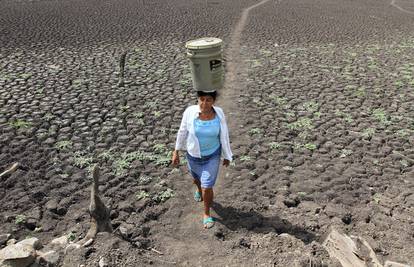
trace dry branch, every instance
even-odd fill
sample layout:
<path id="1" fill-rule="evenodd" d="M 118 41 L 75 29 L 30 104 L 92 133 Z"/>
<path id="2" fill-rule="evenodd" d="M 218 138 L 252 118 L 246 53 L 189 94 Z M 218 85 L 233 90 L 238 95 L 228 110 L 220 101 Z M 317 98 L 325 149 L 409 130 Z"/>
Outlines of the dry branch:
<path id="1" fill-rule="evenodd" d="M 17 170 L 18 166 L 19 168 L 19 163 L 14 163 L 11 167 L 2 173 L 0 174 L 0 178 L 3 178 L 1 177 L 8 175 L 6 174 L 10 174 Z"/>

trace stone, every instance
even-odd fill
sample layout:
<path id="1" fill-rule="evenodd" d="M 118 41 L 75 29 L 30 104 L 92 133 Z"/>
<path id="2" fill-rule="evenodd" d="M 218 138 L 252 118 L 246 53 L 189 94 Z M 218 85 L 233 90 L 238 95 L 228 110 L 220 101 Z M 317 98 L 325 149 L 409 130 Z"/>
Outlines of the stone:
<path id="1" fill-rule="evenodd" d="M 76 243 L 72 243 L 72 244 L 67 245 L 64 252 L 65 255 L 69 253 L 71 251 L 76 250 L 82 247 L 81 246 L 81 245 Z"/>
<path id="2" fill-rule="evenodd" d="M 42 244 L 40 243 L 39 239 L 38 239 L 34 237 L 30 238 L 28 238 L 21 241 L 16 244 L 18 244 L 30 246 L 34 249 L 37 250 L 41 248 L 42 248 Z"/>
<path id="3" fill-rule="evenodd" d="M 17 242 L 16 239 L 9 239 L 6 244 L 7 246 L 15 244 Z"/>
<path id="4" fill-rule="evenodd" d="M 34 262 L 35 258 L 35 251 L 32 247 L 28 245 L 16 244 L 11 244 L 13 245 L 9 245 L 1 250 L 0 251 L 0 266 L 3 267 L 26 267 L 30 265 Z"/>
<path id="5" fill-rule="evenodd" d="M 384 265 L 384 267 L 410 267 L 409 265 L 405 264 L 403 264 L 391 261 L 386 261 Z"/>
<path id="6" fill-rule="evenodd" d="M 5 245 L 11 236 L 10 234 L 3 234 L 1 235 L 0 236 L 0 246 L 1 246 Z"/>
<path id="7" fill-rule="evenodd" d="M 44 266 L 56 266 L 58 265 L 60 256 L 58 252 L 52 250 L 44 253 L 38 253 L 40 254 L 37 259 L 36 261 L 41 265 Z"/>
<path id="8" fill-rule="evenodd" d="M 50 243 L 53 247 L 61 248 L 65 248 L 69 243 L 68 238 L 67 236 L 61 236 L 61 237 L 53 239 Z"/>
<path id="9" fill-rule="evenodd" d="M 109 265 L 107 259 L 105 257 L 101 257 L 98 264 L 99 266 L 100 267 L 108 267 Z"/>
<path id="10" fill-rule="evenodd" d="M 56 199 L 52 199 L 48 201 L 45 206 L 46 206 L 46 209 L 54 213 L 55 213 L 57 209 L 58 203 Z"/>

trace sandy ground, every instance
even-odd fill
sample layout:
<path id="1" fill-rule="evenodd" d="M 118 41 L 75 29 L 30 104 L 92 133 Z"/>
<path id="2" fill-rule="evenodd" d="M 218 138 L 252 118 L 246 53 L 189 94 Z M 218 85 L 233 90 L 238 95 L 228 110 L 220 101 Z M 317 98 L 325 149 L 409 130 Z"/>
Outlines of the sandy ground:
<path id="1" fill-rule="evenodd" d="M 0 0 L 0 171 L 16 162 L 21 164 L 20 170 L 0 180 L 0 233 L 10 233 L 16 240 L 35 235 L 45 243 L 58 236 L 72 234 L 81 240 L 88 228 L 89 216 L 87 211 L 91 168 L 96 163 L 103 169 L 101 192 L 110 207 L 115 234 L 99 234 L 94 244 L 69 261 L 62 258 L 61 266 L 95 266 L 102 256 L 113 266 L 339 266 L 320 244 L 332 226 L 348 234 L 361 236 L 368 240 L 380 261 L 391 260 L 414 265 L 414 148 L 414 35 L 414 5 L 408 1 L 235 1 L 145 1 L 20 1 Z M 235 160 L 229 168 L 222 169 L 215 191 L 214 214 L 218 221 L 214 229 L 206 231 L 201 226 L 201 205 L 193 201 L 191 180 L 184 165 L 176 170 L 168 166 L 183 109 L 196 101 L 184 48 L 184 42 L 200 36 L 215 36 L 225 40 L 226 83 L 217 104 L 224 108 L 229 123 Z M 123 51 L 127 51 L 125 87 L 118 87 L 118 60 Z"/>

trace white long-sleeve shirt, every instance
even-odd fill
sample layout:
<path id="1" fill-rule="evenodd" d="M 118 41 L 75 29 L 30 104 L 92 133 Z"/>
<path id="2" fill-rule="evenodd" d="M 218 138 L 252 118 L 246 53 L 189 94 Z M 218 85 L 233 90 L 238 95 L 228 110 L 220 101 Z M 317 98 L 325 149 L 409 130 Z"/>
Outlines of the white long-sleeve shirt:
<path id="1" fill-rule="evenodd" d="M 175 150 L 186 150 L 191 156 L 201 158 L 200 147 L 195 131 L 194 123 L 195 119 L 199 117 L 200 109 L 199 105 L 192 105 L 187 108 L 184 112 L 182 120 L 177 135 Z M 232 154 L 230 146 L 228 129 L 224 113 L 222 109 L 218 107 L 213 106 L 214 111 L 220 120 L 220 140 L 222 151 L 222 158 L 232 161 Z"/>

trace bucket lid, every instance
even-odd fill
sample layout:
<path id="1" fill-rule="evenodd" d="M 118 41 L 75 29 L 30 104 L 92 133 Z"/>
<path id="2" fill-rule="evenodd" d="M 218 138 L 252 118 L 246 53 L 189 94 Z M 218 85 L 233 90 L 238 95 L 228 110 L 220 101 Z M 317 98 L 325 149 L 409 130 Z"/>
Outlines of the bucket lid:
<path id="1" fill-rule="evenodd" d="M 210 37 L 203 37 L 205 38 L 201 38 L 193 40 L 186 42 L 186 43 L 185 47 L 189 49 L 196 49 L 194 50 L 211 48 L 217 47 L 220 47 L 222 43 L 222 40 L 218 38 Z"/>

